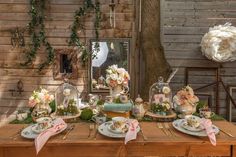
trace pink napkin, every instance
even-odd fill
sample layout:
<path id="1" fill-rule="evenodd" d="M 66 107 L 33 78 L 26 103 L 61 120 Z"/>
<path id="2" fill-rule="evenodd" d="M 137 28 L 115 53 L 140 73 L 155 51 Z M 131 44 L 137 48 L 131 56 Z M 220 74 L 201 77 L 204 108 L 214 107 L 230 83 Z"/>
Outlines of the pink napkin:
<path id="1" fill-rule="evenodd" d="M 216 138 L 215 133 L 212 127 L 212 123 L 211 120 L 207 119 L 205 119 L 203 118 L 201 122 L 201 126 L 205 128 L 207 134 L 211 143 L 212 143 L 212 145 L 216 146 Z"/>
<path id="2" fill-rule="evenodd" d="M 132 141 L 130 140 L 136 139 L 137 135 L 137 130 L 136 132 L 137 127 L 139 124 L 140 123 L 136 120 L 131 120 L 129 123 L 129 129 L 127 133 L 126 132 L 125 140 L 125 144 L 127 144 L 127 142 Z"/>
<path id="3" fill-rule="evenodd" d="M 39 152 L 43 147 L 49 138 L 54 135 L 58 134 L 59 131 L 67 126 L 67 124 L 62 120 L 64 119 L 59 118 L 55 120 L 54 121 L 54 125 L 53 127 L 46 130 L 41 133 L 36 137 L 35 141 L 36 153 L 38 154 Z"/>

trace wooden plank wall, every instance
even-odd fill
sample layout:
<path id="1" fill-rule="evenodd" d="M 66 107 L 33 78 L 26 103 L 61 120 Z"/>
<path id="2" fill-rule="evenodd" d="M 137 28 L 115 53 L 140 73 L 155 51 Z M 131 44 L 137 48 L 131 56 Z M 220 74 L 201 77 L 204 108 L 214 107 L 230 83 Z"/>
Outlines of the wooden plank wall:
<path id="1" fill-rule="evenodd" d="M 206 32 L 208 32 L 209 27 L 220 24 L 224 24 L 227 22 L 231 22 L 236 27 L 236 0 L 161 0 L 162 6 L 162 40 L 165 50 L 166 57 L 168 61 L 173 68 L 180 67 L 179 71 L 171 84 L 174 89 L 174 93 L 184 85 L 184 71 L 185 67 L 219 67 L 219 64 L 208 60 L 203 56 L 201 55 L 200 46 L 199 46 L 201 39 Z M 227 85 L 232 84 L 236 84 L 236 61 L 231 63 L 225 63 L 221 65 L 220 74 L 223 80 Z M 199 87 L 205 84 L 213 81 L 213 73 L 209 72 L 199 73 L 192 73 L 190 79 L 192 83 L 193 87 Z M 221 86 L 220 93 L 220 112 L 223 116 L 227 113 L 225 108 L 226 104 L 225 100 L 226 96 Z M 201 93 L 208 92 L 213 93 L 213 89 L 207 89 Z M 236 99 L 235 95 L 233 99 Z M 233 113 L 236 115 L 236 112 Z"/>
<path id="2" fill-rule="evenodd" d="M 24 61 L 23 53 L 18 49 L 13 49 L 10 41 L 11 35 L 8 29 L 12 29 L 16 27 L 25 28 L 31 18 L 28 14 L 29 8 L 29 0 L 0 0 L 0 114 L 4 114 L 9 115 L 17 108 L 23 107 L 27 104 L 28 98 L 33 90 L 42 86 L 47 88 L 51 91 L 54 91 L 63 81 L 55 81 L 52 76 L 52 66 L 40 73 L 37 72 L 37 66 L 41 60 L 45 59 L 45 52 L 43 48 L 40 51 L 34 66 L 28 67 L 22 67 L 18 64 Z M 46 29 L 46 34 L 50 42 L 54 48 L 62 48 L 67 47 L 67 42 L 70 35 L 70 30 L 69 28 L 73 21 L 73 17 L 75 10 L 79 9 L 83 1 L 81 0 L 49 0 L 49 4 L 47 7 L 47 19 L 45 23 Z M 116 28 L 114 29 L 110 27 L 109 20 L 109 6 L 110 0 L 99 0 L 101 4 L 102 20 L 100 34 L 100 38 L 132 38 L 134 15 L 134 0 L 120 0 L 120 4 L 116 6 Z M 88 66 L 84 67 L 79 67 L 79 76 L 78 80 L 73 80 L 72 82 L 77 85 L 78 91 L 86 93 L 88 88 Z M 91 13 L 87 15 L 85 23 L 86 32 L 80 34 L 83 40 L 89 44 L 90 39 L 95 37 L 94 26 L 94 14 Z M 16 84 L 18 80 L 22 80 L 24 87 L 24 91 L 22 96 L 18 96 L 12 97 L 10 89 L 16 89 Z M 25 40 L 29 42 L 29 35 L 25 32 Z"/>

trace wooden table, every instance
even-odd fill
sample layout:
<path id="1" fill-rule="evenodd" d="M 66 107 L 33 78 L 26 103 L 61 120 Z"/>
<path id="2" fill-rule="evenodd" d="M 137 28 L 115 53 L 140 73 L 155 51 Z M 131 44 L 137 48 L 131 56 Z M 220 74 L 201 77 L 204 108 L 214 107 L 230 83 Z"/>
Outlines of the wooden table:
<path id="1" fill-rule="evenodd" d="M 212 146 L 207 138 L 202 138 L 186 135 L 176 131 L 178 137 L 166 136 L 157 126 L 155 122 L 142 122 L 141 125 L 145 136 L 149 139 L 146 142 L 139 133 L 136 140 L 132 141 L 125 145 L 123 139 L 111 139 L 98 134 L 96 140 L 87 138 L 89 128 L 89 124 L 85 123 L 81 123 L 75 124 L 75 128 L 68 136 L 67 140 L 62 140 L 63 133 L 51 138 L 38 155 L 40 157 L 90 157 L 113 157 L 120 156 L 139 157 L 144 156 L 148 157 L 161 156 L 231 156 L 236 157 L 236 138 L 230 137 L 222 132 L 217 137 L 217 146 Z M 23 127 L 23 125 L 12 125 L 8 124 L 0 128 L 0 157 L 32 157 L 36 156 L 35 154 L 34 141 L 23 139 L 19 135 L 15 141 L 10 137 Z M 213 122 L 215 125 L 231 133 L 236 137 L 236 126 L 226 121 Z"/>

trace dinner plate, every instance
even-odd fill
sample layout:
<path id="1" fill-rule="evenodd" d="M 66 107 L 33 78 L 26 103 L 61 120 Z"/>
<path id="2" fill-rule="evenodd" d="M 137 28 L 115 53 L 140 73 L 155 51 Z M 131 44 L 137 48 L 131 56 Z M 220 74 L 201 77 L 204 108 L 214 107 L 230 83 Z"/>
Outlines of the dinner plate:
<path id="1" fill-rule="evenodd" d="M 34 139 L 40 134 L 35 132 L 31 129 L 37 126 L 37 124 L 32 124 L 34 125 L 31 125 L 27 127 L 21 131 L 21 136 L 28 139 Z M 67 124 L 66 123 L 65 127 L 58 131 L 58 134 L 62 132 L 67 128 Z"/>
<path id="2" fill-rule="evenodd" d="M 184 119 L 180 119 L 173 121 L 172 124 L 175 129 L 183 133 L 195 136 L 204 137 L 208 136 L 205 130 L 197 131 L 191 131 L 186 129 L 181 126 L 181 124 L 183 120 Z M 219 128 L 214 125 L 212 125 L 212 129 L 214 130 L 215 134 L 218 134 L 219 132 Z"/>
<path id="3" fill-rule="evenodd" d="M 119 133 L 115 133 L 111 131 L 110 131 L 108 127 L 111 125 L 112 125 L 112 121 L 108 121 L 110 122 L 106 122 L 100 125 L 98 128 L 99 133 L 105 136 L 113 138 L 125 138 L 126 134 L 127 133 L 121 133 L 117 134 Z M 140 130 L 140 127 L 138 126 L 136 130 L 137 134 Z"/>

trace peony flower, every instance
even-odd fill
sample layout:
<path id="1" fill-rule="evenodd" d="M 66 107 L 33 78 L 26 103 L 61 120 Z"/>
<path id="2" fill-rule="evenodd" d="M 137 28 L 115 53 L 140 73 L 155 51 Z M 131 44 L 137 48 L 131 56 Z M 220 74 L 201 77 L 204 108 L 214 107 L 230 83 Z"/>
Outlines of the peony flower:
<path id="1" fill-rule="evenodd" d="M 193 90 L 190 86 L 186 86 L 186 87 L 179 91 L 177 93 L 173 98 L 173 101 L 178 105 L 195 105 L 195 102 L 196 104 L 199 100 L 198 97 L 194 95 L 194 91 Z"/>

